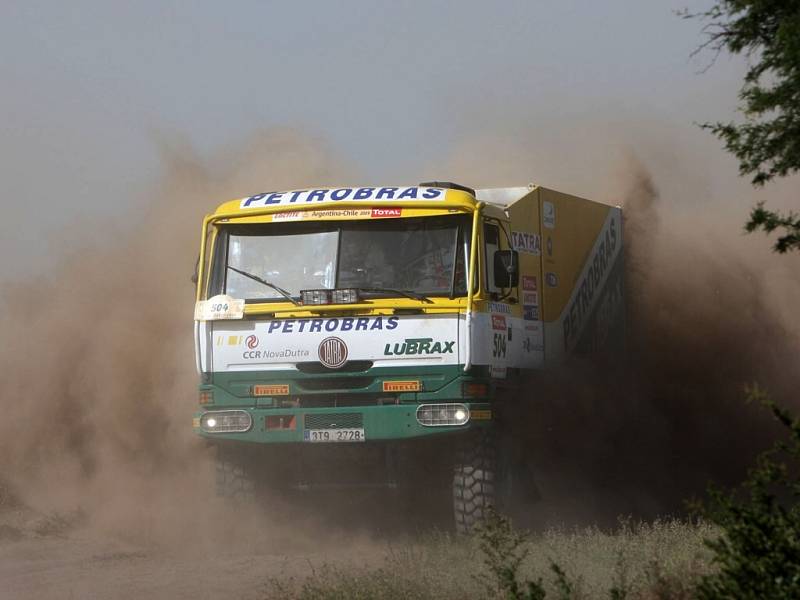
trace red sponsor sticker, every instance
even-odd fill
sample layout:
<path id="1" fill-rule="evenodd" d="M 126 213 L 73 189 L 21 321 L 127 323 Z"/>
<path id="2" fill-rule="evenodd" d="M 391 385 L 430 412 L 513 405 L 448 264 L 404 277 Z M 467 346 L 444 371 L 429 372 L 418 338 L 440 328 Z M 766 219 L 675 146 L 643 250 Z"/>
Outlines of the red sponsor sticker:
<path id="1" fill-rule="evenodd" d="M 492 315 L 492 328 L 495 330 L 507 330 L 505 316 L 501 315 Z"/>
<path id="2" fill-rule="evenodd" d="M 373 207 L 371 213 L 371 218 L 394 218 L 402 216 L 402 208 L 381 208 Z"/>
<path id="3" fill-rule="evenodd" d="M 522 278 L 523 290 L 528 291 L 537 291 L 537 278 L 534 276 L 523 276 Z"/>
<path id="4" fill-rule="evenodd" d="M 538 292 L 523 292 L 523 305 L 531 305 L 538 306 L 539 303 L 538 298 Z"/>

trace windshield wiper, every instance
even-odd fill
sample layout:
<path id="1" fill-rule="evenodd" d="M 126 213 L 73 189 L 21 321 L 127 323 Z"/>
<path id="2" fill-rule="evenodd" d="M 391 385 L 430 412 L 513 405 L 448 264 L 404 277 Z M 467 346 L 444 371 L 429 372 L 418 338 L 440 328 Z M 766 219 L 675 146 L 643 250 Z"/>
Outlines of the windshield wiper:
<path id="1" fill-rule="evenodd" d="M 428 303 L 434 303 L 431 299 L 423 295 L 413 291 L 407 290 L 401 290 L 390 288 L 357 288 L 361 291 L 379 293 L 391 293 Z"/>
<path id="2" fill-rule="evenodd" d="M 299 302 L 293 298 L 289 292 L 278 286 L 255 275 L 228 265 L 227 268 L 246 277 L 269 287 L 281 294 L 285 298 L 295 305 L 300 306 Z"/>

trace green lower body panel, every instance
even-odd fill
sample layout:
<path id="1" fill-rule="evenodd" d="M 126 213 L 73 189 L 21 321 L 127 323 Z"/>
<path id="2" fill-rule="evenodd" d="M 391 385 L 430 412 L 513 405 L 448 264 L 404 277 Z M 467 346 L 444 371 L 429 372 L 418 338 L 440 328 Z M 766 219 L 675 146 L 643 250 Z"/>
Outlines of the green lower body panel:
<path id="1" fill-rule="evenodd" d="M 339 442 L 356 443 L 420 438 L 457 433 L 488 425 L 492 418 L 489 399 L 493 396 L 492 384 L 485 372 L 475 369 L 465 374 L 462 364 L 424 367 L 369 368 L 359 371 L 336 372 L 325 369 L 318 372 L 285 371 L 212 373 L 199 388 L 203 405 L 194 420 L 195 431 L 206 438 L 270 444 L 290 443 Z M 437 421 L 435 425 L 423 425 L 418 418 L 419 406 L 465 407 L 470 417 L 461 425 L 447 425 Z M 241 432 L 211 432 L 203 419 L 218 413 L 220 425 L 227 413 Z"/>

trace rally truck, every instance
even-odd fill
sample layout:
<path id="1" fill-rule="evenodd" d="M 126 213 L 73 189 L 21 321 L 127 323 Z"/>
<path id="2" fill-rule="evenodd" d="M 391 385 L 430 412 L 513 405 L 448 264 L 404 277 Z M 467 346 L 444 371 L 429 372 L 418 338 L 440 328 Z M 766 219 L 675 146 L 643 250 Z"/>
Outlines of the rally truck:
<path id="1" fill-rule="evenodd" d="M 501 498 L 528 459 L 509 456 L 503 425 L 509 402 L 534 401 L 537 392 L 528 385 L 514 394 L 507 392 L 522 381 L 533 381 L 570 356 L 617 345 L 622 327 L 622 230 L 621 209 L 534 185 L 475 190 L 450 182 L 430 182 L 412 186 L 319 188 L 262 193 L 224 203 L 203 220 L 197 282 L 194 335 L 199 376 L 199 407 L 192 420 L 195 431 L 217 447 L 217 492 L 226 497 L 258 497 L 259 489 L 318 490 L 381 487 L 404 491 L 417 500 L 430 490 L 447 488 L 458 532 L 469 532 Z"/>

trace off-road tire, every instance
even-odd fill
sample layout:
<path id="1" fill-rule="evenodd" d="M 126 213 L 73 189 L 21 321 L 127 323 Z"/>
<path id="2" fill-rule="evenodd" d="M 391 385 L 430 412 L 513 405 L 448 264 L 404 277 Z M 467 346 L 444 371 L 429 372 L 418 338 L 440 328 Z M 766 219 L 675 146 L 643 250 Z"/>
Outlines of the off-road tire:
<path id="1" fill-rule="evenodd" d="M 216 464 L 216 493 L 218 497 L 229 498 L 239 501 L 248 502 L 255 500 L 257 486 L 251 459 L 248 453 L 236 448 L 221 445 L 217 447 Z"/>
<path id="2" fill-rule="evenodd" d="M 497 466 L 496 459 L 496 451 L 493 441 L 493 437 L 489 431 L 480 431 L 465 438 L 457 454 L 454 468 L 453 487 L 453 502 L 456 532 L 460 534 L 471 534 L 488 516 L 489 509 L 496 506 L 496 493 L 495 486 Z"/>

